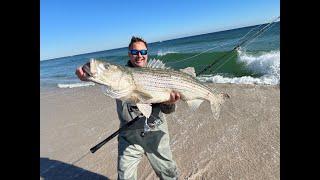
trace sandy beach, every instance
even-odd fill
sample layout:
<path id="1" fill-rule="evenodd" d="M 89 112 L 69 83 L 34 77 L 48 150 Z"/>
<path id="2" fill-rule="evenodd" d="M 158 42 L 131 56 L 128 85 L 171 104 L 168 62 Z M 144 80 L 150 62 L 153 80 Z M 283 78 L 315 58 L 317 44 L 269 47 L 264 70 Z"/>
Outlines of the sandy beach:
<path id="1" fill-rule="evenodd" d="M 170 133 L 170 140 L 174 158 L 177 164 L 180 179 L 247 179 L 253 180 L 266 179 L 271 180 L 280 178 L 280 86 L 221 84 L 210 84 L 209 86 L 219 92 L 224 92 L 229 94 L 232 98 L 223 104 L 219 120 L 214 120 L 208 102 L 204 102 L 196 112 L 191 112 L 184 101 L 178 102 L 176 112 L 166 116 Z M 116 131 L 119 127 L 119 122 L 116 112 L 115 100 L 104 95 L 101 91 L 99 86 L 91 86 L 69 89 L 41 90 L 40 103 L 40 178 L 47 179 L 117 179 L 117 138 L 113 139 L 93 154 L 89 154 L 79 161 L 74 162 L 90 151 L 89 149 Z M 145 156 L 138 166 L 138 179 L 158 179 Z"/>

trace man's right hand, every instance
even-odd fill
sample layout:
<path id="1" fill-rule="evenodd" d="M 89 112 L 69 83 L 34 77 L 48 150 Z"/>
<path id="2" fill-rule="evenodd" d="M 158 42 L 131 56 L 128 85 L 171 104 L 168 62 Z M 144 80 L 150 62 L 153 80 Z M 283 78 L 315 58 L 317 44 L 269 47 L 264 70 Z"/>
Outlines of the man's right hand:
<path id="1" fill-rule="evenodd" d="M 84 81 L 88 81 L 87 78 L 88 75 L 83 71 L 82 66 L 81 66 L 77 68 L 75 74 L 77 75 L 80 80 Z"/>

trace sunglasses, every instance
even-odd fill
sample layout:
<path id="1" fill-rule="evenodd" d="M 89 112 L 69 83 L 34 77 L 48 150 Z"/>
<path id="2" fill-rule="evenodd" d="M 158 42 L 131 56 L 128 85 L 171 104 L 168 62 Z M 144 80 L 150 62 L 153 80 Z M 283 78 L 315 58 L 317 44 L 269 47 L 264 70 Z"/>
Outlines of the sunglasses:
<path id="1" fill-rule="evenodd" d="M 130 50 L 130 52 L 129 50 L 130 54 L 134 55 L 138 55 L 140 53 L 142 55 L 147 55 L 147 50 L 139 50 L 141 51 L 137 50 Z"/>

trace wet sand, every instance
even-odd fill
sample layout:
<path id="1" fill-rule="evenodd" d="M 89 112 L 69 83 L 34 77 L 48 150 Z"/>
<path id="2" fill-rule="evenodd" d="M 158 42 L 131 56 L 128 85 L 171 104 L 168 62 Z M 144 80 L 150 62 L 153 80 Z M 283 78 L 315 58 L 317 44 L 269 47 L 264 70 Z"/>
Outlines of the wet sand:
<path id="1" fill-rule="evenodd" d="M 170 133 L 170 140 L 174 158 L 178 167 L 181 179 L 280 179 L 280 90 L 278 86 L 221 84 L 209 85 L 218 92 L 227 92 L 232 98 L 223 104 L 219 120 L 213 120 L 208 101 L 204 102 L 196 112 L 191 112 L 183 101 L 178 102 L 176 112 L 166 115 Z M 40 99 L 40 177 L 47 179 L 117 179 L 117 138 L 112 139 L 94 154 L 90 153 L 78 162 L 73 163 L 89 151 L 89 149 L 107 137 L 119 128 L 119 122 L 116 112 L 115 100 L 103 95 L 98 86 L 67 89 L 41 90 Z M 158 179 L 145 156 L 138 166 L 138 179 Z"/>

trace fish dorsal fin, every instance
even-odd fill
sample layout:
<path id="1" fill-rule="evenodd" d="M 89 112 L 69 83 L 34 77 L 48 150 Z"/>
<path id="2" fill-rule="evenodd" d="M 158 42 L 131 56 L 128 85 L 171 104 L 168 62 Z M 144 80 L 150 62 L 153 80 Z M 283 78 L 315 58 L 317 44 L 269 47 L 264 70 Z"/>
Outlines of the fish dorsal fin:
<path id="1" fill-rule="evenodd" d="M 142 114 L 147 118 L 149 118 L 151 114 L 152 110 L 152 108 L 151 104 L 145 104 L 137 103 L 136 105 Z"/>
<path id="2" fill-rule="evenodd" d="M 146 67 L 151 68 L 167 69 L 169 69 L 169 67 L 165 67 L 165 65 L 161 60 L 157 59 L 153 59 L 151 60 L 150 60 Z"/>
<path id="3" fill-rule="evenodd" d="M 196 75 L 194 67 L 186 67 L 188 68 L 180 69 L 180 71 L 188 74 L 192 76 L 192 77 L 196 77 Z"/>
<path id="4" fill-rule="evenodd" d="M 204 100 L 198 99 L 193 99 L 195 100 L 190 100 L 186 101 L 189 107 L 194 111 L 198 108 L 203 101 Z"/>

